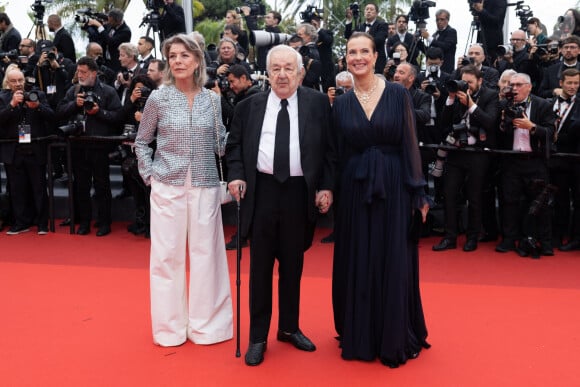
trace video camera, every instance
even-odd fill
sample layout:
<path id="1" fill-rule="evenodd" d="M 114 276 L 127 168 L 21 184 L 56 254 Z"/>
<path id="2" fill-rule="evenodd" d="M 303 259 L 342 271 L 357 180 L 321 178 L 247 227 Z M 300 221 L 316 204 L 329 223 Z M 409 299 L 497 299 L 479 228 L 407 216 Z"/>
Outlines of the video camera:
<path id="1" fill-rule="evenodd" d="M 509 3 L 506 5 L 511 6 L 515 6 L 516 14 L 517 18 L 518 16 L 520 20 L 520 29 L 524 31 L 527 31 L 527 23 L 530 18 L 533 17 L 533 13 L 531 10 L 529 5 L 523 5 L 524 1 L 522 0 L 523 1 L 518 1 L 515 3 Z"/>
<path id="2" fill-rule="evenodd" d="M 436 2 L 432 1 L 424 0 L 415 0 L 413 3 L 408 15 L 409 19 L 417 24 L 417 29 L 423 28 L 427 27 L 426 26 L 425 20 L 430 18 L 429 11 L 429 7 L 436 7 Z"/>
<path id="3" fill-rule="evenodd" d="M 52 3 L 52 0 L 35 0 L 35 2 L 31 5 L 31 9 L 32 9 L 34 13 L 35 21 L 38 23 L 42 23 L 44 16 L 46 8 L 43 2 L 46 3 Z"/>
<path id="4" fill-rule="evenodd" d="M 303 23 L 309 23 L 311 22 L 313 18 L 321 18 L 323 14 L 324 10 L 323 9 L 319 9 L 311 5 L 308 5 L 305 11 L 301 12 L 300 13 L 300 19 L 301 17 Z"/>
<path id="5" fill-rule="evenodd" d="M 165 6 L 165 2 L 162 0 L 147 0 L 145 6 L 146 4 L 146 8 L 150 10 L 154 10 L 156 11 L 160 9 L 158 8 L 164 8 Z"/>
<path id="6" fill-rule="evenodd" d="M 260 2 L 260 0 L 244 0 L 243 2 L 244 6 L 250 8 L 250 15 L 248 16 L 262 16 L 266 14 L 266 9 L 265 5 Z M 235 9 L 238 14 L 243 14 L 242 8 L 240 7 L 236 7 Z"/>

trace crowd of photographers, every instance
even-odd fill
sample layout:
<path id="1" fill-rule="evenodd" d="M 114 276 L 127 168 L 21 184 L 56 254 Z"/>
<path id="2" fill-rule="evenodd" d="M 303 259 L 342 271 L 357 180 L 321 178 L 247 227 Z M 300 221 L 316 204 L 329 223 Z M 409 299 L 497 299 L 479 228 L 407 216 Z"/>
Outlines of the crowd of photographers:
<path id="1" fill-rule="evenodd" d="M 381 19 L 377 5 L 352 3 L 346 12 L 345 39 L 355 31 L 364 31 L 374 37 L 378 55 L 375 72 L 410 89 L 416 110 L 417 131 L 425 175 L 433 179 L 433 196 L 444 212 L 442 225 L 431 216 L 423 234 L 429 235 L 438 230 L 444 236 L 432 249 L 438 251 L 457 248 L 458 235 L 465 233 L 464 252 L 477 250 L 478 243 L 501 240 L 495 251 L 514 251 L 523 256 L 553 255 L 554 248 L 567 251 L 580 249 L 580 112 L 575 100 L 580 84 L 580 33 L 580 14 L 571 8 L 560 20 L 562 28 L 549 35 L 541 21 L 518 1 L 516 12 L 522 22 L 520 28 L 512 32 L 506 45 L 498 35 L 508 8 L 506 0 L 468 1 L 477 29 L 477 43 L 470 42 L 463 55 L 457 56 L 457 31 L 450 26 L 451 13 L 441 8 L 435 12 L 437 31 L 427 31 L 425 21 L 434 2 L 415 0 L 408 15 L 398 15 L 392 24 Z M 74 174 L 75 219 L 79 222 L 77 234 L 88 234 L 95 225 L 99 236 L 110 234 L 112 200 L 108 166 L 113 162 L 121 163 L 124 180 L 120 197 L 133 196 L 137 208 L 135 220 L 127 230 L 148 236 L 148 190 L 139 178 L 131 145 L 149 92 L 161 86 L 165 62 L 152 57 L 155 41 L 147 36 L 140 37 L 136 46 L 130 43 L 131 33 L 120 10 L 111 10 L 106 16 L 85 9 L 76 16 L 90 36 L 85 56 L 75 62 L 73 42 L 56 15 L 49 15 L 48 26 L 55 35 L 54 40 L 21 39 L 6 14 L 0 14 L 0 26 L 5 85 L 0 97 L 1 139 L 20 139 L 0 143 L 0 156 L 7 173 L 13 219 L 8 234 L 18 234 L 36 225 L 40 234 L 47 232 L 46 163 L 46 143 L 38 140 L 52 134 L 71 138 L 73 171 L 67 171 L 63 148 L 53 148 L 53 178 Z M 301 85 L 327 93 L 331 103 L 354 86 L 343 60 L 333 61 L 333 32 L 322 27 L 322 11 L 311 6 L 300 14 L 302 21 L 291 36 L 280 31 L 281 14 L 274 11 L 267 12 L 259 2 L 246 1 L 242 7 L 227 12 L 223 34 L 215 49 L 205 47 L 204 36 L 194 30 L 193 35 L 205 52 L 208 80 L 206 86 L 222 96 L 222 120 L 228 129 L 236 103 L 268 88 L 265 60 L 268 50 L 276 44 L 288 44 L 302 54 L 305 74 Z M 164 37 L 184 30 L 182 9 L 170 0 L 148 2 L 150 12 L 144 21 L 161 26 L 171 17 L 178 29 L 163 30 Z M 98 215 L 91 214 L 92 198 L 97 202 Z M 410 21 L 415 23 L 415 34 L 408 31 Z M 236 246 L 236 235 L 227 246 Z M 104 140 L 117 135 L 118 142 Z M 466 202 L 466 216 L 460 212 Z M 157 8 L 169 10 L 158 14 Z"/>

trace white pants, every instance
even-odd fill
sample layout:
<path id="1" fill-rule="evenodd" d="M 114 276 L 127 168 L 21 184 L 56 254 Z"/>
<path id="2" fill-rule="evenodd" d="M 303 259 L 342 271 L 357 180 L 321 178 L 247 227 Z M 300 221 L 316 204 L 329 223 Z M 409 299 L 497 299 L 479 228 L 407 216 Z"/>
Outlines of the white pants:
<path id="1" fill-rule="evenodd" d="M 188 339 L 198 344 L 212 344 L 233 338 L 233 323 L 231 293 L 221 214 L 221 208 L 218 197 L 218 188 L 196 188 L 187 183 L 182 187 L 170 186 L 157 181 L 152 181 L 151 189 L 151 225 L 150 282 L 152 327 L 154 343 L 163 346 L 174 346 L 182 344 Z M 186 294 L 186 251 L 189 255 L 190 263 L 189 295 Z"/>

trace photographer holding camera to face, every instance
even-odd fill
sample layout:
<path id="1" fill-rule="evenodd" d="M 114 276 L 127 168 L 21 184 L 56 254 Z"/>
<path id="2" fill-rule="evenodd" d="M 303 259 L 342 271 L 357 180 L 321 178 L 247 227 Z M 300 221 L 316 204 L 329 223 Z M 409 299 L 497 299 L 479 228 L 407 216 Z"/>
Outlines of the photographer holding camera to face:
<path id="1" fill-rule="evenodd" d="M 25 85 L 25 78 L 21 70 L 16 65 L 11 65 L 7 68 L 5 78 L 8 88 L 0 91 L 0 138 L 16 140 L 12 142 L 5 142 L 0 144 L 0 161 L 4 163 L 15 222 L 6 234 L 13 235 L 28 231 L 30 226 L 36 225 L 38 234 L 42 235 L 48 233 L 48 206 L 46 173 L 47 155 L 47 147 L 45 142 L 31 140 L 51 134 L 49 122 L 54 121 L 54 113 L 48 104 L 44 93 L 36 89 L 26 90 Z"/>
<path id="2" fill-rule="evenodd" d="M 98 34 L 97 41 L 103 49 L 104 53 L 105 65 L 115 71 L 120 71 L 121 67 L 119 60 L 119 47 L 121 43 L 130 42 L 131 38 L 131 30 L 124 20 L 124 12 L 119 9 L 113 9 L 108 13 L 108 17 L 106 25 L 96 18 L 88 18 L 85 25 L 88 27 L 95 27 Z"/>
<path id="3" fill-rule="evenodd" d="M 451 80 L 447 82 L 448 99 L 441 115 L 442 125 L 453 128 L 446 141 L 450 145 L 461 147 L 492 148 L 496 147 L 496 133 L 499 113 L 497 93 L 483 86 L 483 73 L 473 65 L 468 65 L 461 68 L 461 81 Z M 482 153 L 449 151 L 445 163 L 445 178 L 443 183 L 445 218 L 445 235 L 439 244 L 433 246 L 433 251 L 439 251 L 456 248 L 458 232 L 457 207 L 459 193 L 463 186 L 463 193 L 468 202 L 467 210 L 468 214 L 467 218 L 466 241 L 463 247 L 463 251 L 470 252 L 476 250 L 482 223 L 482 197 L 483 187 L 491 156 Z"/>
<path id="4" fill-rule="evenodd" d="M 484 46 L 489 63 L 494 63 L 497 56 L 497 47 L 503 44 L 503 29 L 504 21 L 507 9 L 507 0 L 467 0 L 475 22 L 479 27 L 476 41 Z"/>
<path id="5" fill-rule="evenodd" d="M 548 170 L 546 157 L 554 135 L 555 114 L 550 103 L 546 100 L 531 94 L 532 87 L 530 77 L 522 72 L 511 76 L 509 89 L 502 91 L 506 101 L 502 108 L 500 130 L 500 148 L 521 152 L 517 155 L 506 155 L 502 163 L 502 190 L 503 206 L 502 221 L 504 234 L 502 242 L 496 246 L 496 251 L 505 252 L 516 250 L 516 240 L 520 240 L 517 251 L 520 256 L 528 256 L 531 250 L 539 250 L 540 255 L 553 255 L 550 212 L 547 205 L 525 213 L 522 218 L 520 197 L 525 196 L 525 207 L 528 209 L 548 182 Z"/>
<path id="6" fill-rule="evenodd" d="M 114 88 L 100 82 L 96 76 L 99 68 L 95 60 L 88 57 L 82 57 L 77 62 L 77 69 L 78 85 L 72 86 L 67 92 L 65 97 L 57 107 L 57 117 L 62 120 L 71 120 L 71 124 L 61 128 L 69 131 L 73 129 L 74 135 L 99 136 L 112 136 L 120 134 L 120 126 L 123 122 L 123 110 L 118 96 Z M 94 183 L 98 212 L 98 227 L 97 236 L 103 236 L 110 233 L 111 217 L 111 192 L 109 172 L 109 160 L 108 156 L 112 147 L 110 142 L 102 141 L 87 141 L 72 141 L 72 159 L 75 187 L 79 210 L 78 217 L 80 224 L 77 234 L 84 235 L 89 233 L 92 214 L 91 187 Z"/>
<path id="7" fill-rule="evenodd" d="M 278 25 L 282 21 L 282 17 L 280 13 L 275 11 L 271 11 L 267 13 L 263 12 L 265 8 L 259 1 L 248 0 L 244 1 L 245 5 L 235 9 L 239 13 L 243 13 L 247 27 L 251 32 L 252 36 L 254 31 L 260 30 L 258 23 L 258 16 L 264 15 L 264 31 L 270 33 L 280 34 L 281 30 Z M 269 51 L 274 45 L 265 45 L 257 46 L 255 40 L 250 35 L 250 42 L 257 50 L 257 58 L 255 58 L 256 70 L 264 72 L 266 71 L 266 58 Z"/>

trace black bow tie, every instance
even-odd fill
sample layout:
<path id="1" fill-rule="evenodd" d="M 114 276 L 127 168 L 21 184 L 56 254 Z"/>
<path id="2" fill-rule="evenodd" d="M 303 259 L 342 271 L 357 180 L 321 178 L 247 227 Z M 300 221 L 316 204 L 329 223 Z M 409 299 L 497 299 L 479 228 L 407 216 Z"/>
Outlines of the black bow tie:
<path id="1" fill-rule="evenodd" d="M 559 95 L 558 100 L 561 103 L 565 103 L 570 104 L 571 102 L 571 98 L 564 98 L 560 96 Z"/>
<path id="2" fill-rule="evenodd" d="M 371 28 L 372 24 L 366 23 L 365 24 L 365 28 Z"/>

